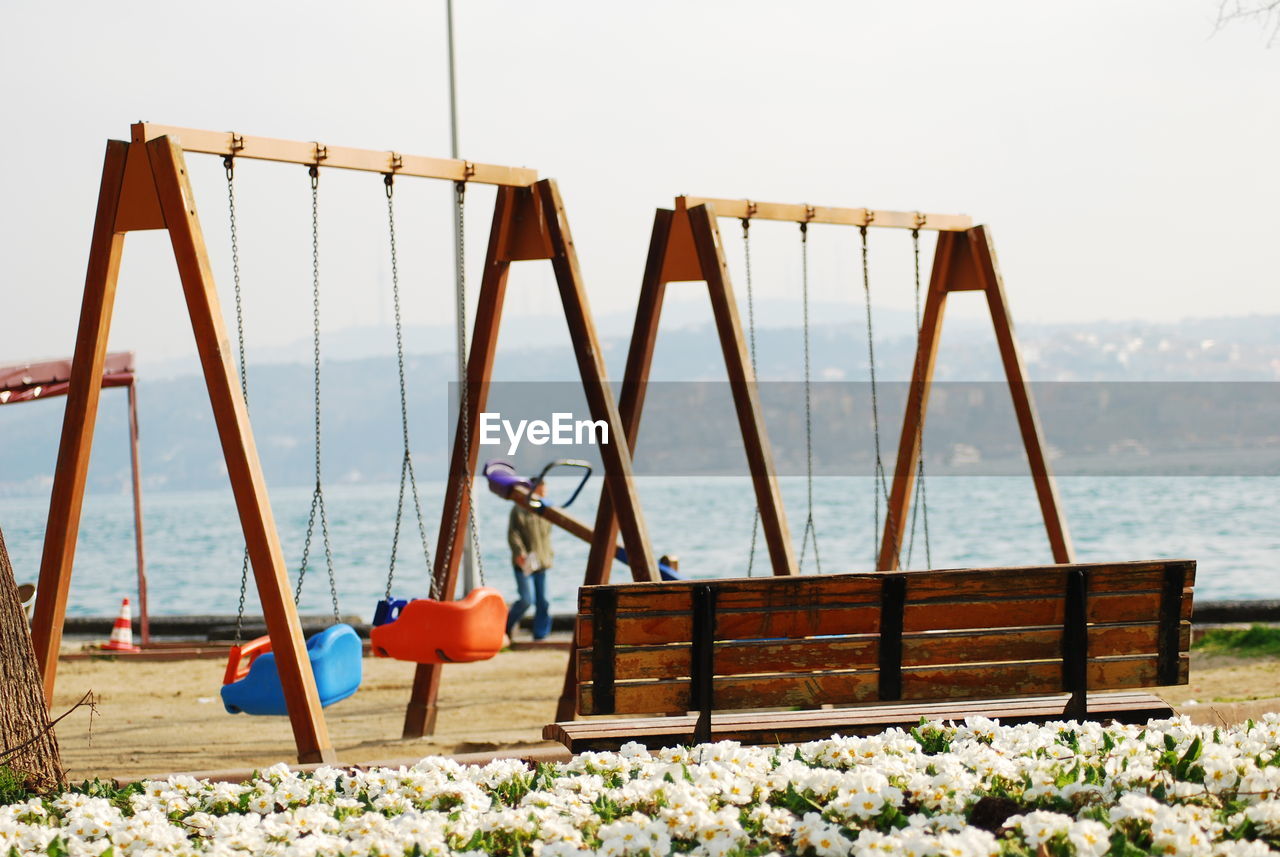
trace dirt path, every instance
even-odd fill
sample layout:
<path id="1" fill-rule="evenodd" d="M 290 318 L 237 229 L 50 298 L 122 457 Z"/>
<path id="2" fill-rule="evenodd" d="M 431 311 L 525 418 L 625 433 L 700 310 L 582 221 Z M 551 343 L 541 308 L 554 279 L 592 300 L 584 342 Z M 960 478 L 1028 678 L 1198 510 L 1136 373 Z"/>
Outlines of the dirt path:
<path id="1" fill-rule="evenodd" d="M 90 689 L 99 696 L 98 713 L 90 727 L 87 711 L 75 712 L 57 728 L 64 758 L 73 779 L 135 776 L 146 773 L 241 768 L 296 761 L 288 720 L 226 714 L 217 695 L 224 664 L 218 660 L 172 662 L 64 661 L 60 666 L 55 712 L 63 711 Z M 567 653 L 555 649 L 505 651 L 491 661 L 450 667 L 444 671 L 437 735 L 409 742 L 399 738 L 414 665 L 378 659 L 364 660 L 365 678 L 358 694 L 327 709 L 327 723 L 341 762 L 413 759 L 433 753 L 457 754 L 541 744 L 541 727 L 553 719 Z M 1280 698 L 1280 662 L 1266 659 L 1249 660 L 1192 655 L 1191 684 L 1161 692 L 1172 704 Z M 1256 705 L 1239 709 L 1253 716 Z"/>

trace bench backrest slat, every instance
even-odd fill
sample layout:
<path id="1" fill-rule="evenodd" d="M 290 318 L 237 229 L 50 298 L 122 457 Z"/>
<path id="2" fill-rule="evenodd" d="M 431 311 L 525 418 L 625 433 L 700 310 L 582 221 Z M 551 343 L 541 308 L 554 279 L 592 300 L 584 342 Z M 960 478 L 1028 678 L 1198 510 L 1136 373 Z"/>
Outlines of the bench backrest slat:
<path id="1" fill-rule="evenodd" d="M 716 710 L 903 700 L 986 698 L 1112 689 L 1186 683 L 1194 564 L 1186 560 L 1132 563 L 670 582 L 584 587 L 580 591 L 578 626 L 579 708 L 583 714 L 677 713 L 705 707 L 697 697 L 700 687 Z M 700 623 L 695 620 L 695 589 L 702 604 L 713 603 L 714 618 Z M 705 631 L 696 647 L 694 631 Z"/>

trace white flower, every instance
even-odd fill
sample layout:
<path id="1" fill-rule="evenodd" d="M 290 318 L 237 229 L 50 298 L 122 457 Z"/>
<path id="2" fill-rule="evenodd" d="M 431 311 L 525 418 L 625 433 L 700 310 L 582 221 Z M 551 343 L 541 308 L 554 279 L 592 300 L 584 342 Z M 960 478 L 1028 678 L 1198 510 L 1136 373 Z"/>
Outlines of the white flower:
<path id="1" fill-rule="evenodd" d="M 1003 826 L 1018 828 L 1030 846 L 1037 847 L 1058 834 L 1066 832 L 1071 828 L 1073 821 L 1071 817 L 1059 813 L 1044 811 L 1035 811 L 1025 815 L 1011 817 Z"/>
<path id="2" fill-rule="evenodd" d="M 1068 831 L 1068 839 L 1075 849 L 1076 854 L 1082 857 L 1100 857 L 1110 848 L 1109 833 L 1108 828 L 1099 822 L 1088 819 L 1073 822 Z"/>

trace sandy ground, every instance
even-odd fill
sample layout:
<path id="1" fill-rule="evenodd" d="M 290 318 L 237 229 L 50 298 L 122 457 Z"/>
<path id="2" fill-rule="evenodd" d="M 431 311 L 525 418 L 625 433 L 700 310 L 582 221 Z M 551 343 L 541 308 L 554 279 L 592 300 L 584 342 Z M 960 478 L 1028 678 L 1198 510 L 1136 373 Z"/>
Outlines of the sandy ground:
<path id="1" fill-rule="evenodd" d="M 95 717 L 83 708 L 72 713 L 56 730 L 71 778 L 132 777 L 149 773 L 250 768 L 297 760 L 287 719 L 226 714 L 217 695 L 225 663 L 212 660 L 149 663 L 95 660 L 61 662 L 54 711 L 60 713 L 91 689 L 98 699 Z M 483 752 L 530 746 L 552 746 L 540 740 L 542 726 L 553 720 L 567 652 L 549 649 L 503 651 L 491 661 L 447 667 L 443 674 L 437 732 L 430 738 L 407 741 L 399 737 L 414 665 L 367 657 L 363 685 L 357 694 L 326 709 L 327 723 L 340 760 L 347 763 L 419 758 L 426 755 Z M 1159 691 L 1172 704 L 1265 700 L 1269 702 L 1227 706 L 1192 706 L 1206 722 L 1239 719 L 1280 708 L 1280 662 L 1205 656 L 1193 653 L 1190 685 Z"/>
<path id="2" fill-rule="evenodd" d="M 94 716 L 81 707 L 56 727 L 64 762 L 72 779 L 137 776 L 146 773 L 255 767 L 297 760 L 288 718 L 226 714 L 218 694 L 226 661 L 210 660 L 135 662 L 96 660 L 61 661 L 53 711 L 61 714 L 91 689 L 98 700 Z M 408 742 L 400 737 L 414 664 L 366 657 L 362 686 L 356 694 L 324 710 L 331 737 L 341 762 L 414 759 L 427 755 L 491 751 L 527 745 L 542 745 L 541 729 L 553 720 L 568 652 L 546 648 L 504 651 L 490 661 L 447 667 L 443 673 L 436 735 Z"/>

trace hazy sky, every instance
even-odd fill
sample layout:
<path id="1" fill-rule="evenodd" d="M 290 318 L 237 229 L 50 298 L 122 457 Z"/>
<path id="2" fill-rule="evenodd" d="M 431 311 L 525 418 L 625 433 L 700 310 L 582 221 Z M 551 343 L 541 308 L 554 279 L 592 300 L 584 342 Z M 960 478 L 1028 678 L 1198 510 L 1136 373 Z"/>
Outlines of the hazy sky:
<path id="1" fill-rule="evenodd" d="M 679 193 L 968 214 L 992 226 L 1015 313 L 1022 322 L 1280 313 L 1280 97 L 1280 48 L 1265 49 L 1266 33 L 1248 22 L 1214 33 L 1215 0 L 1062 3 L 992 2 L 536 2 L 457 0 L 462 155 L 472 160 L 530 166 L 560 181 L 595 312 L 633 313 L 653 210 Z M 0 73 L 6 129 L 0 203 L 0 276 L 4 292 L 0 361 L 68 354 L 72 349 L 104 146 L 136 120 L 432 155 L 448 154 L 444 2 L 207 4 L 162 0 L 44 2 L 6 0 L 0 10 Z M 250 339 L 275 346 L 310 335 L 309 191 L 304 167 L 246 162 L 237 180 Z M 324 326 L 373 325 L 390 318 L 384 199 L 377 175 L 327 172 L 321 182 Z M 137 349 L 146 364 L 193 351 L 167 240 L 160 232 L 128 238 L 112 347 Z M 453 309 L 447 184 L 405 180 L 400 187 L 401 264 L 406 316 L 415 325 L 447 322 Z M 820 300 L 857 300 L 856 230 L 825 228 L 813 230 L 813 295 Z M 192 176 L 221 291 L 230 294 L 225 189 L 219 160 L 192 154 Z M 758 287 L 765 296 L 795 295 L 799 283 L 795 228 L 777 225 L 757 231 Z M 907 235 L 885 230 L 872 235 L 877 304 L 910 307 Z M 548 264 L 522 263 L 513 278 L 510 308 L 556 335 L 563 326 L 538 318 L 556 310 Z M 468 212 L 473 282 L 477 276 L 493 191 L 481 188 Z M 736 223 L 721 224 L 735 272 L 741 265 Z"/>

